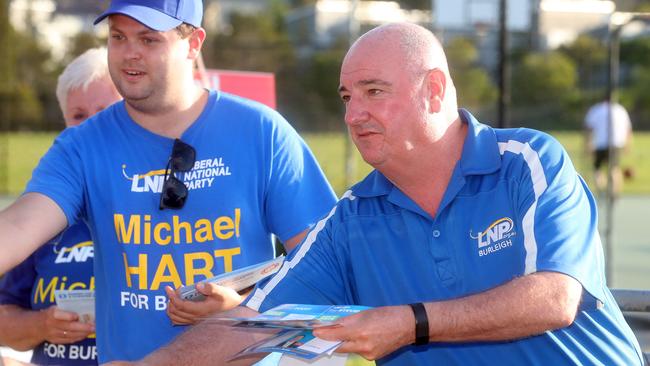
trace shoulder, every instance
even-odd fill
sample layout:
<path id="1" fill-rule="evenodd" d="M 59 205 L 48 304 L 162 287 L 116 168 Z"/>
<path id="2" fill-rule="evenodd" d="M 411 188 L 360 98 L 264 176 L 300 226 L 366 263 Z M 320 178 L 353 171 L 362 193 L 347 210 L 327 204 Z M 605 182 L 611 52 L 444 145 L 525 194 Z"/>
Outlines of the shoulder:
<path id="1" fill-rule="evenodd" d="M 568 154 L 564 148 L 557 139 L 547 133 L 531 129 L 523 128 L 513 129 L 496 130 L 499 149 L 502 156 L 502 168 L 515 175 L 517 170 L 524 175 L 521 176 L 531 176 L 534 180 L 544 177 L 548 179 L 553 176 L 562 171 L 568 172 L 574 171 L 572 163 Z"/>
<path id="2" fill-rule="evenodd" d="M 519 153 L 523 154 L 529 151 L 542 155 L 564 153 L 564 148 L 556 138 L 545 132 L 527 128 L 518 128 L 516 129 L 495 129 L 496 134 L 499 147 L 501 153 L 508 152 Z"/>
<path id="3" fill-rule="evenodd" d="M 214 93 L 214 98 L 216 98 L 217 110 L 225 114 L 232 114 L 235 116 L 248 120 L 256 120 L 262 122 L 286 122 L 285 120 L 278 112 L 264 104 L 245 98 L 224 92 L 219 91 Z"/>

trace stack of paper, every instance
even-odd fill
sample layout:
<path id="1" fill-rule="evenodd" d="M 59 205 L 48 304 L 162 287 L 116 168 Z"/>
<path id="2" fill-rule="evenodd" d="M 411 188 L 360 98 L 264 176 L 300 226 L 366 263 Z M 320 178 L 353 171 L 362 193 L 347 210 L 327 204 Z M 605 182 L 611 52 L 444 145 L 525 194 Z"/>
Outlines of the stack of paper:
<path id="1" fill-rule="evenodd" d="M 342 341 L 328 341 L 317 338 L 312 333 L 312 329 L 325 326 L 335 325 L 337 319 L 368 309 L 368 307 L 362 306 L 343 305 L 339 306 L 321 305 L 285 304 L 274 308 L 256 316 L 248 318 L 238 317 L 228 317 L 214 318 L 213 321 L 228 322 L 233 322 L 232 326 L 240 327 L 265 328 L 280 328 L 284 330 L 246 348 L 232 357 L 235 358 L 249 354 L 260 353 L 280 352 L 285 354 L 299 357 L 303 359 L 314 359 L 323 355 L 331 355 Z"/>

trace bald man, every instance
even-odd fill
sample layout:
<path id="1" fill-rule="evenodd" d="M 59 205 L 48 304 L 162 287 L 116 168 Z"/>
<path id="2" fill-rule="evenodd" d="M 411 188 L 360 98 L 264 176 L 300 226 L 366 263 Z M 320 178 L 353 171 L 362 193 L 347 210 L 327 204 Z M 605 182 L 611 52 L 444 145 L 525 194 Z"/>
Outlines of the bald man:
<path id="1" fill-rule="evenodd" d="M 346 108 L 345 121 L 360 154 L 376 169 L 346 193 L 326 218 L 319 222 L 275 277 L 258 286 L 236 315 L 251 315 L 285 303 L 372 305 L 373 309 L 342 319 L 336 327 L 317 329 L 314 334 L 323 339 L 344 341 L 337 352 L 355 352 L 382 365 L 587 365 L 642 365 L 640 348 L 605 284 L 594 200 L 563 148 L 551 136 L 529 129 L 494 129 L 477 121 L 469 112 L 457 108 L 456 93 L 441 46 L 429 31 L 413 24 L 390 24 L 373 29 L 360 38 L 347 53 L 341 68 L 339 94 Z M 219 360 L 248 345 L 255 337 L 249 332 L 236 332 L 204 322 L 143 362 L 158 365 L 222 364 Z"/>

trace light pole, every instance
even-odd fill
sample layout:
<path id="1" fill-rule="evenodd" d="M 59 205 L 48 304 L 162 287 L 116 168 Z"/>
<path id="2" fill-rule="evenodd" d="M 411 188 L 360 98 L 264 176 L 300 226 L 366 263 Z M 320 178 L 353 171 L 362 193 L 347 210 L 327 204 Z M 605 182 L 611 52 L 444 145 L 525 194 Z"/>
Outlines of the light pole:
<path id="1" fill-rule="evenodd" d="M 507 12 L 507 0 L 499 0 L 499 62 L 498 66 L 499 72 L 499 84 L 498 107 L 498 116 L 497 121 L 499 128 L 504 128 L 509 126 L 508 108 L 510 99 L 510 91 L 508 79 L 509 73 L 508 48 Z"/>
<path id="2" fill-rule="evenodd" d="M 614 224 L 613 220 L 614 202 L 614 179 L 611 158 L 615 152 L 615 147 L 613 141 L 614 122 L 613 119 L 612 107 L 618 100 L 617 92 L 619 76 L 620 37 L 624 27 L 631 22 L 637 20 L 650 21 L 650 13 L 618 12 L 613 12 L 610 18 L 609 25 L 608 52 L 608 80 L 607 84 L 608 118 L 608 154 L 610 158 L 607 168 L 606 220 L 605 235 L 605 240 L 606 244 L 605 251 L 606 258 L 605 263 L 606 278 L 609 286 L 612 286 L 613 238 L 613 228 Z"/>

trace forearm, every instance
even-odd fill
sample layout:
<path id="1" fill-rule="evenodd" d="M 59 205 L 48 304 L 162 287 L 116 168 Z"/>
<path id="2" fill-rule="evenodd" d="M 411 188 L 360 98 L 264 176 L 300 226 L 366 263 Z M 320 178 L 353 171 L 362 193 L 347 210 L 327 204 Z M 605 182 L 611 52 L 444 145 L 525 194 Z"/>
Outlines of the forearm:
<path id="1" fill-rule="evenodd" d="M 430 340 L 434 342 L 477 341 L 491 341 L 510 340 L 540 334 L 548 330 L 557 329 L 570 325 L 575 317 L 582 293 L 582 287 L 575 279 L 563 274 L 551 272 L 540 272 L 512 280 L 506 284 L 485 292 L 459 299 L 425 304 L 429 318 Z"/>
<path id="2" fill-rule="evenodd" d="M 212 322 L 208 319 L 192 327 L 169 344 L 148 356 L 136 364 L 143 365 L 169 366 L 184 365 L 198 366 L 203 365 L 250 365 L 261 358 L 261 355 L 253 359 L 249 357 L 236 359 L 230 362 L 225 362 L 236 353 L 257 341 L 269 336 L 269 332 L 258 332 L 250 329 L 236 328 Z M 228 312 L 217 314 L 221 316 L 252 316 L 258 313 L 244 307 L 239 307 Z"/>
<path id="3" fill-rule="evenodd" d="M 0 343 L 20 351 L 32 349 L 38 345 L 45 341 L 45 332 L 43 332 L 45 325 L 45 317 L 42 312 L 25 309 L 15 305 L 0 305 Z"/>
<path id="4" fill-rule="evenodd" d="M 44 195 L 36 193 L 29 193 L 18 198 L 15 202 L 5 209 L 0 211 L 0 274 L 3 274 L 21 262 L 38 248 L 65 228 L 67 224 L 66 216 L 56 203 Z"/>

